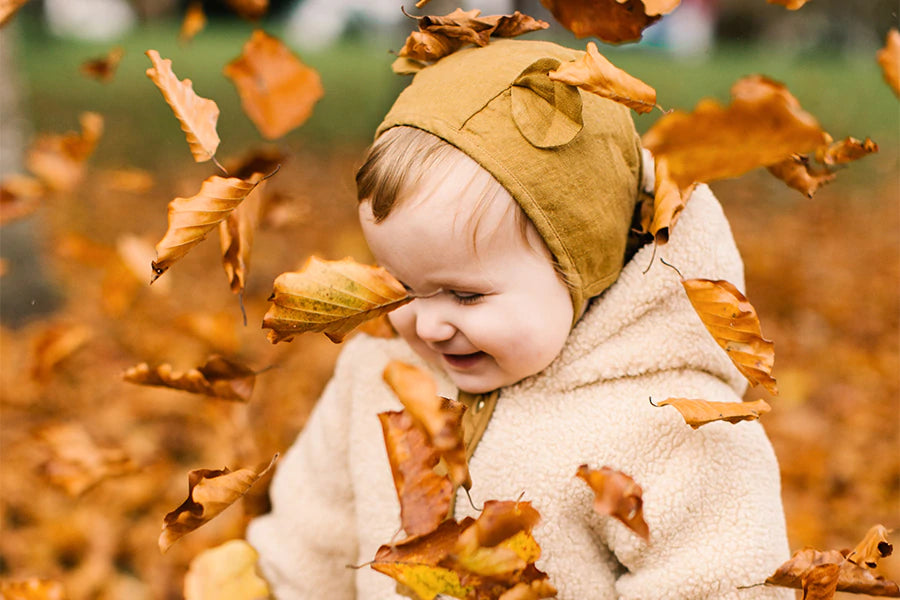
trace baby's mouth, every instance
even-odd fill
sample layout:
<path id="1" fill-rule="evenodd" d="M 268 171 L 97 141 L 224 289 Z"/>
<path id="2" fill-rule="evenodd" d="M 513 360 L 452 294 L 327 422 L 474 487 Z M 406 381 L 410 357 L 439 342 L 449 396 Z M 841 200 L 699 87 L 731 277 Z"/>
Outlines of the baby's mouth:
<path id="1" fill-rule="evenodd" d="M 448 365 L 455 369 L 466 369 L 473 366 L 487 355 L 481 351 L 467 354 L 442 354 L 442 356 Z"/>

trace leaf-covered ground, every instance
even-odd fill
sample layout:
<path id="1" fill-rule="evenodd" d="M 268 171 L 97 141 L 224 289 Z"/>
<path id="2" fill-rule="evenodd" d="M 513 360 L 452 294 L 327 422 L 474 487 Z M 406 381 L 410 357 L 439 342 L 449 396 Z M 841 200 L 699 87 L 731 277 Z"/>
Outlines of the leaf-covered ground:
<path id="1" fill-rule="evenodd" d="M 355 149 L 329 156 L 292 155 L 268 191 L 280 201 L 270 207 L 256 240 L 244 300 L 249 325 L 243 327 L 239 299 L 230 292 L 213 238 L 150 287 L 150 255 L 139 257 L 136 274 L 116 250 L 130 234 L 152 245 L 165 230 L 165 206 L 173 196 L 192 194 L 200 177 L 195 166 L 155 182 L 148 191 L 124 191 L 102 164 L 89 167 L 87 180 L 74 194 L 47 199 L 32 217 L 4 228 L 3 235 L 31 241 L 41 272 L 24 256 L 8 260 L 2 285 L 22 289 L 22 298 L 4 293 L 5 316 L 32 314 L 16 328 L 5 326 L 0 337 L 0 426 L 2 535 L 0 539 L 0 578 L 46 577 L 63 580 L 71 598 L 180 598 L 182 575 L 196 553 L 241 535 L 247 516 L 265 510 L 264 479 L 239 503 L 160 554 L 157 542 L 164 515 L 185 500 L 189 470 L 254 467 L 288 446 L 323 386 L 339 348 L 320 335 L 303 335 L 288 344 L 270 345 L 260 326 L 275 275 L 301 266 L 311 251 L 327 258 L 369 259 L 356 225 L 352 175 L 358 154 Z M 899 528 L 896 509 L 900 500 L 900 402 L 900 260 L 900 200 L 896 183 L 897 149 L 889 146 L 856 175 L 840 178 L 809 201 L 762 172 L 716 185 L 747 263 L 747 293 L 760 315 L 764 334 L 775 341 L 779 396 L 771 397 L 761 387 L 749 391 L 747 399 L 765 398 L 774 408 L 763 419 L 782 465 L 787 519 L 792 549 L 809 545 L 822 549 L 852 547 L 873 523 Z M 260 373 L 248 405 L 123 382 L 123 371 L 142 362 L 185 370 L 201 365 L 212 352 L 242 360 Z M 879 570 L 898 579 L 900 566 L 892 557 Z"/>

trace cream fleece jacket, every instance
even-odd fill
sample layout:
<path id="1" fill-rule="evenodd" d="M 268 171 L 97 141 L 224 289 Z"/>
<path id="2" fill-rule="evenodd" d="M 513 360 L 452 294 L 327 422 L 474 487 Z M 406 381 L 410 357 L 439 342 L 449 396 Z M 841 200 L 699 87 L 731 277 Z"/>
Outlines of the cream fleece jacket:
<path id="1" fill-rule="evenodd" d="M 531 501 L 543 517 L 533 534 L 543 550 L 537 563 L 559 590 L 559 600 L 793 599 L 793 591 L 763 586 L 737 589 L 762 582 L 788 557 L 778 467 L 771 447 L 759 422 L 714 423 L 693 431 L 673 407 L 654 407 L 649 400 L 683 397 L 729 402 L 739 401 L 747 384 L 709 334 L 689 304 L 675 271 L 656 261 L 647 273 L 652 247 L 641 249 L 623 270 L 617 282 L 596 299 L 572 331 L 563 351 L 546 370 L 503 390 L 490 424 L 470 462 L 473 504 L 480 506 L 488 499 Z M 385 340 L 359 335 L 347 342 L 332 378 L 301 435 L 280 462 L 271 488 L 272 512 L 251 522 L 246 537 L 259 552 L 261 569 L 278 599 L 396 600 L 395 581 L 368 568 L 346 568 L 372 560 L 379 545 L 392 541 L 399 529 L 399 508 L 377 413 L 402 408 L 380 377 L 385 364 L 393 358 L 426 367 L 401 339 Z M 699 186 L 672 232 L 669 243 L 656 251 L 688 278 L 726 279 L 743 290 L 743 267 L 721 207 L 706 186 Z M 592 511 L 592 493 L 574 473 L 583 462 L 594 468 L 609 466 L 631 475 L 643 488 L 644 514 L 651 531 L 647 544 L 616 520 Z M 443 374 L 432 369 L 442 395 L 455 398 L 456 391 Z M 458 499 L 456 518 L 475 513 L 463 495 Z"/>

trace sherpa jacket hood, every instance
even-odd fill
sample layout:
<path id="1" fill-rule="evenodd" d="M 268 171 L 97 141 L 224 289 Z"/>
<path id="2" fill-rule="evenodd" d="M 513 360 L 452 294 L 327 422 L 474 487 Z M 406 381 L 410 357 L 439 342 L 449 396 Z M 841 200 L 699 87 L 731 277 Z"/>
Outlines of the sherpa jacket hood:
<path id="1" fill-rule="evenodd" d="M 536 566 L 548 573 L 560 600 L 626 600 L 791 598 L 792 592 L 760 585 L 788 556 L 777 463 L 759 422 L 715 423 L 693 430 L 673 407 L 656 407 L 649 401 L 677 397 L 738 402 L 747 385 L 694 313 L 675 271 L 658 261 L 662 257 L 686 278 L 724 279 L 744 289 L 742 265 L 723 211 L 706 186 L 698 187 L 664 247 L 641 249 L 624 268 L 617 282 L 593 302 L 573 330 L 560 356 L 544 371 L 502 390 L 493 417 L 470 462 L 472 504 L 521 498 L 532 502 L 543 518 L 533 533 L 543 552 Z M 280 463 L 271 490 L 272 512 L 251 522 L 247 538 L 259 552 L 261 569 L 279 600 L 320 598 L 382 600 L 401 598 L 392 579 L 369 568 L 348 569 L 372 560 L 378 547 L 395 539 L 399 530 L 399 508 L 377 413 L 402 408 L 380 377 L 385 364 L 394 358 L 428 369 L 403 341 L 358 336 L 346 342 L 334 376 L 297 441 Z M 594 468 L 608 466 L 629 474 L 643 489 L 643 511 L 651 532 L 647 543 L 616 520 L 592 511 L 593 494 L 575 474 L 581 463 Z M 442 372 L 432 369 L 442 394 L 454 398 L 457 392 Z M 457 499 L 455 517 L 478 516 L 464 495 Z"/>

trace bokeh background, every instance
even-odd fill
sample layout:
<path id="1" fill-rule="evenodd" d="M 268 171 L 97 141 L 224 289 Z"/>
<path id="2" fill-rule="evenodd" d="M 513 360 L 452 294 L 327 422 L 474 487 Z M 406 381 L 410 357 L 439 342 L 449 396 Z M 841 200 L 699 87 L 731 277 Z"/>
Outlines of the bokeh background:
<path id="1" fill-rule="evenodd" d="M 23 152 L 37 133 L 78 130 L 78 114 L 89 109 L 104 115 L 107 129 L 77 190 L 45 198 L 35 214 L 0 228 L 0 550 L 0 580 L 42 578 L 60 581 L 71 599 L 181 598 L 183 575 L 194 555 L 242 534 L 247 518 L 266 510 L 264 479 L 244 499 L 161 555 L 156 544 L 164 515 L 185 500 L 190 469 L 255 466 L 289 446 L 330 374 L 339 347 L 320 335 L 304 335 L 287 344 L 270 345 L 260 326 L 275 275 L 299 268 L 309 255 L 370 261 L 356 222 L 353 173 L 378 121 L 407 80 L 388 68 L 412 25 L 394 1 L 311 0 L 273 3 L 267 16 L 255 24 L 240 19 L 221 2 L 203 2 L 210 22 L 190 43 L 178 43 L 185 3 L 174 0 L 31 0 L 0 33 L 0 164 L 3 176 L 23 172 Z M 813 0 L 796 13 L 760 0 L 684 1 L 674 13 L 646 31 L 642 43 L 600 48 L 617 65 L 655 87 L 662 107 L 688 109 L 705 96 L 727 102 L 729 85 L 744 74 L 761 73 L 783 82 L 834 138 L 871 136 L 881 150 L 839 171 L 837 179 L 810 200 L 761 171 L 714 184 L 746 261 L 747 293 L 760 315 L 765 336 L 776 341 L 777 398 L 753 388 L 746 398 L 766 398 L 775 409 L 762 420 L 779 456 L 791 548 L 851 548 L 873 524 L 900 528 L 900 104 L 883 80 L 874 55 L 898 17 L 894 0 Z M 249 324 L 243 325 L 240 299 L 229 291 L 214 234 L 149 287 L 151 248 L 166 231 L 166 205 L 176 196 L 192 196 L 215 167 L 194 163 L 170 109 L 144 73 L 150 47 L 173 61 L 174 72 L 220 106 L 221 162 L 264 146 L 222 70 L 257 26 L 280 38 L 321 75 L 326 93 L 307 123 L 271 145 L 286 155 L 282 169 L 268 184 L 264 217 L 256 238 L 243 302 Z M 125 383 L 121 373 L 142 361 L 186 371 L 214 352 L 238 359 L 260 371 L 252 400 L 243 404 Z M 582 48 L 537 2 L 473 2 L 487 14 L 518 9 L 552 23 L 548 30 L 531 36 Z M 114 79 L 102 84 L 79 74 L 80 63 L 105 54 L 115 44 L 125 53 Z M 445 14 L 456 4 L 434 0 L 418 14 Z M 879 572 L 900 580 L 900 559 L 884 560 Z M 661 115 L 657 111 L 635 119 L 642 132 Z"/>

